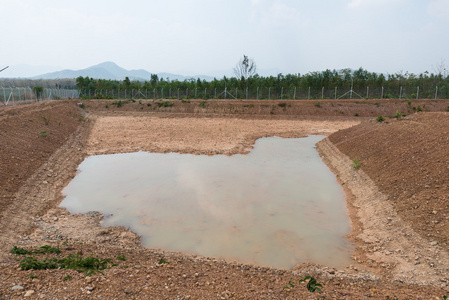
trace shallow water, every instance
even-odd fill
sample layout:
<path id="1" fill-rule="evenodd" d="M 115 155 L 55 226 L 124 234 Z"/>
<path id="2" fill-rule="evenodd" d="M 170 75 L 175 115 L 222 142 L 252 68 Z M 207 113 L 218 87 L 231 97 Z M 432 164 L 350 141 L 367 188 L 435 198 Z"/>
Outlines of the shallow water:
<path id="1" fill-rule="evenodd" d="M 349 266 L 352 246 L 344 236 L 350 232 L 350 223 L 347 212 L 344 192 L 333 174 L 321 160 L 313 146 L 324 136 L 310 136 L 302 139 L 263 138 L 258 140 L 249 154 L 228 156 L 220 155 L 211 156 L 169 153 L 163 154 L 142 152 L 88 157 L 79 167 L 79 173 L 63 191 L 65 198 L 60 205 L 73 213 L 96 211 L 108 216 L 102 221 L 105 226 L 121 225 L 130 228 L 142 237 L 143 244 L 148 247 L 192 253 L 281 268 L 290 268 L 301 262 L 313 262 L 338 267 Z"/>

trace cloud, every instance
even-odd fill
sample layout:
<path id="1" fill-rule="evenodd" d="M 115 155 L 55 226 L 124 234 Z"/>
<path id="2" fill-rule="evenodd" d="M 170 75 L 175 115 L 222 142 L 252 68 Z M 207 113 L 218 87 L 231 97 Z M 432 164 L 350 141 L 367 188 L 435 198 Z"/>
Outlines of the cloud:
<path id="1" fill-rule="evenodd" d="M 354 9 L 369 6 L 378 5 L 382 5 L 386 4 L 390 5 L 398 2 L 403 2 L 403 0 L 350 0 L 350 1 L 347 5 L 348 7 Z"/>
<path id="2" fill-rule="evenodd" d="M 449 0 L 435 0 L 430 3 L 428 7 L 427 12 L 431 15 L 438 18 L 445 19 L 449 20 Z"/>

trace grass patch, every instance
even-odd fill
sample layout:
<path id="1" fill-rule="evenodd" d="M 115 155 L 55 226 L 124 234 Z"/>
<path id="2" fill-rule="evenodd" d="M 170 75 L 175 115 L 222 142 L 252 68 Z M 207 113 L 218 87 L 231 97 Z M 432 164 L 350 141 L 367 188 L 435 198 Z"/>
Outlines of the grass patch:
<path id="1" fill-rule="evenodd" d="M 169 264 L 169 262 L 168 262 L 164 259 L 160 259 L 158 263 L 159 264 Z"/>
<path id="2" fill-rule="evenodd" d="M 355 169 L 359 169 L 361 166 L 360 161 L 358 159 L 354 159 L 352 162 L 352 167 Z"/>
<path id="3" fill-rule="evenodd" d="M 47 131 L 41 131 L 39 134 L 39 138 L 43 138 L 47 137 Z"/>
<path id="4" fill-rule="evenodd" d="M 287 103 L 283 102 L 279 103 L 277 105 L 282 108 L 286 108 L 287 107 Z"/>
<path id="5" fill-rule="evenodd" d="M 378 116 L 376 120 L 379 122 L 381 122 L 385 121 L 385 118 L 382 116 Z"/>
<path id="6" fill-rule="evenodd" d="M 84 272 L 88 276 L 97 272 L 110 268 L 111 260 L 107 259 L 98 258 L 91 256 L 87 257 L 83 257 L 79 255 L 70 254 L 66 257 L 61 259 L 53 258 L 46 258 L 43 260 L 39 260 L 33 257 L 26 257 L 20 262 L 19 267 L 24 270 L 34 270 L 57 269 L 70 269 L 75 270 L 79 272 Z"/>
<path id="7" fill-rule="evenodd" d="M 207 102 L 205 101 L 201 101 L 199 104 L 200 107 L 205 108 L 206 108 L 206 106 Z"/>
<path id="8" fill-rule="evenodd" d="M 172 102 L 167 101 L 163 102 L 159 102 L 157 103 L 158 107 L 170 107 L 174 105 L 174 103 Z"/>

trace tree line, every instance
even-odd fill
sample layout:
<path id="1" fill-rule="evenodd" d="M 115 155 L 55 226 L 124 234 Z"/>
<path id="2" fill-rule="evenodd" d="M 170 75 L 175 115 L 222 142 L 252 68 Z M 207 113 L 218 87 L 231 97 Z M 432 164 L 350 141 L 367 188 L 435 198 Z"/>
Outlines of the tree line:
<path id="1" fill-rule="evenodd" d="M 292 99 L 296 91 L 297 98 L 302 97 L 306 94 L 312 98 L 333 98 L 344 93 L 352 88 L 356 92 L 362 96 L 377 95 L 382 89 L 384 98 L 415 97 L 419 93 L 419 98 L 434 98 L 436 90 L 439 98 L 449 98 L 449 77 L 442 73 L 437 74 L 425 72 L 418 75 L 406 72 L 401 72 L 386 75 L 368 71 L 362 68 L 355 70 L 348 69 L 338 70 L 327 70 L 319 72 L 310 72 L 306 74 L 290 74 L 264 77 L 257 74 L 250 77 L 225 77 L 209 81 L 193 78 L 182 81 L 160 78 L 154 73 L 148 81 L 131 81 L 128 77 L 121 81 L 115 80 L 94 79 L 87 77 L 76 77 L 76 86 L 80 91 L 102 92 L 110 91 L 127 90 L 129 95 L 132 90 L 146 91 L 152 98 L 154 93 L 161 97 L 163 92 L 165 97 L 169 97 L 169 93 L 174 99 L 177 95 L 177 91 L 181 90 L 182 95 L 186 96 L 186 90 L 189 97 L 203 98 L 206 93 L 210 98 L 219 97 L 225 89 L 236 98 L 244 98 L 249 94 L 254 99 L 257 91 L 260 99 L 267 99 L 270 91 L 272 100 L 280 97 Z"/>

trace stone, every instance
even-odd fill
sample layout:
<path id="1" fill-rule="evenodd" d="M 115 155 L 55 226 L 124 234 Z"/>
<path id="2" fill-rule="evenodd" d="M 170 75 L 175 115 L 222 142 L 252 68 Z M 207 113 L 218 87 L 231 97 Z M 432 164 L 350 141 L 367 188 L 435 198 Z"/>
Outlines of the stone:
<path id="1" fill-rule="evenodd" d="M 36 292 L 33 290 L 29 290 L 25 293 L 24 297 L 30 297 Z"/>
<path id="2" fill-rule="evenodd" d="M 13 287 L 12 290 L 16 291 L 17 290 L 21 291 L 24 290 L 24 287 L 20 285 L 17 285 Z"/>

